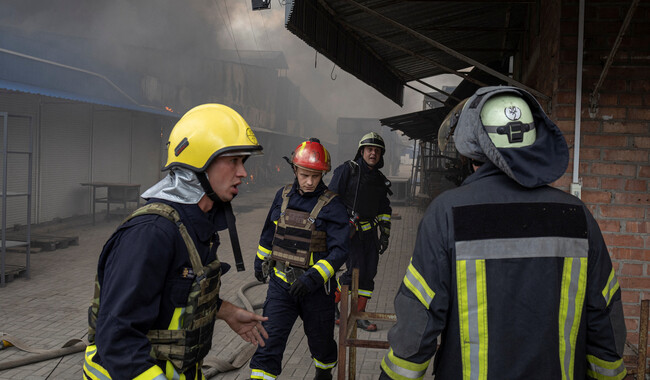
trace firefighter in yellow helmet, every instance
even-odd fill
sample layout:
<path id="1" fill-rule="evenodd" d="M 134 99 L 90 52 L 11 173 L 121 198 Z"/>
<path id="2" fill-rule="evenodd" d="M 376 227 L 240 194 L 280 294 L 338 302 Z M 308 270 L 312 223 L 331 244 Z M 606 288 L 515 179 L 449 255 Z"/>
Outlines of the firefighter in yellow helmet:
<path id="1" fill-rule="evenodd" d="M 433 371 L 436 380 L 465 379 L 624 379 L 626 371 L 622 358 L 626 335 L 619 284 L 599 227 L 586 206 L 577 198 L 549 185 L 563 175 L 567 167 L 569 152 L 563 135 L 531 94 L 514 86 L 482 87 L 450 116 L 453 142 L 459 153 L 471 160 L 476 171 L 457 188 L 442 193 L 432 201 L 421 221 L 412 258 L 394 301 L 397 323 L 388 333 L 390 348 L 382 361 L 380 379 L 422 379 L 435 353 Z M 442 140 L 449 139 L 449 132 L 442 132 Z"/>
<path id="2" fill-rule="evenodd" d="M 243 162 L 252 154 L 261 154 L 262 150 L 246 121 L 236 112 L 227 106 L 216 104 L 206 104 L 191 109 L 180 119 L 171 132 L 167 146 L 168 159 L 163 169 L 169 171 L 166 177 L 142 194 L 147 203 L 128 217 L 106 243 L 99 258 L 94 297 L 88 313 L 89 327 L 89 342 L 83 367 L 84 379 L 202 379 L 201 364 L 211 347 L 215 318 L 222 319 L 246 341 L 262 345 L 268 336 L 260 323 L 267 319 L 219 299 L 221 277 L 229 268 L 228 264 L 220 262 L 215 252 L 220 242 L 217 231 L 229 227 L 232 241 L 237 241 L 230 201 L 236 196 L 241 179 L 247 175 Z M 234 253 L 240 251 L 237 243 L 232 245 Z"/>

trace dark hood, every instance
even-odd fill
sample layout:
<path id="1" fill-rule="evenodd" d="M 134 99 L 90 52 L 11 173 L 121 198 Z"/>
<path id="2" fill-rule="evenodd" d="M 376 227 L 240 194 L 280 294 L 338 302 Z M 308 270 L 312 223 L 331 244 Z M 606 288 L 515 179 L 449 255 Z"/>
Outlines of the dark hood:
<path id="1" fill-rule="evenodd" d="M 454 139 L 457 150 L 462 155 L 481 162 L 491 162 L 508 176 L 523 186 L 533 188 L 549 184 L 561 177 L 565 173 L 569 159 L 569 150 L 562 133 L 556 125 L 549 119 L 536 99 L 527 92 L 515 87 L 506 86 L 482 87 L 468 100 L 460 115 L 457 127 L 454 134 Z M 529 105 L 533 114 L 536 132 L 536 140 L 532 145 L 518 148 L 497 148 L 491 140 L 480 119 L 480 109 L 491 96 L 512 93 L 522 97 Z"/>

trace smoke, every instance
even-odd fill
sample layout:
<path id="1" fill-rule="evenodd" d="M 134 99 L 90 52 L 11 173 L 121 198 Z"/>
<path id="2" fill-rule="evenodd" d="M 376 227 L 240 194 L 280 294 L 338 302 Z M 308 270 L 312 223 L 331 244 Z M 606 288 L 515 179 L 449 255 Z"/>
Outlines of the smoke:
<path id="1" fill-rule="evenodd" d="M 277 0 L 273 0 L 271 10 L 251 11 L 251 1 L 213 0 L 225 23 L 219 28 L 218 38 L 221 46 L 230 49 L 253 50 L 276 50 L 283 51 L 289 66 L 287 76 L 300 87 L 303 94 L 323 116 L 328 124 L 335 128 L 337 117 L 351 117 L 382 118 L 422 110 L 423 95 L 410 89 L 405 88 L 404 106 L 400 107 L 373 88 L 336 66 L 324 56 L 320 54 L 286 29 L 284 25 L 285 15 L 285 7 Z M 460 81 L 458 77 L 451 75 L 442 75 L 427 81 L 440 88 L 444 85 L 457 85 Z M 425 92 L 431 92 L 430 88 L 416 84 L 415 87 Z"/>
<path id="2" fill-rule="evenodd" d="M 285 7 L 277 0 L 273 0 L 271 10 L 252 11 L 250 0 L 122 0 L 100 1 L 68 0 L 3 0 L 0 5 L 0 26 L 17 27 L 24 31 L 86 37 L 97 41 L 92 51 L 88 51 L 89 59 L 109 59 L 114 62 L 133 60 L 125 46 L 172 51 L 177 57 L 196 56 L 218 59 L 219 49 L 265 51 L 283 51 L 289 66 L 287 75 L 331 127 L 335 129 L 337 117 L 354 117 L 383 118 L 421 110 L 423 95 L 405 88 L 404 107 L 400 107 L 374 89 L 342 70 L 290 32 L 284 27 Z M 459 83 L 458 77 L 446 75 L 429 80 L 438 87 Z M 142 62 L 143 66 L 160 64 L 156 62 Z M 415 85 L 426 92 L 432 91 L 424 86 Z"/>

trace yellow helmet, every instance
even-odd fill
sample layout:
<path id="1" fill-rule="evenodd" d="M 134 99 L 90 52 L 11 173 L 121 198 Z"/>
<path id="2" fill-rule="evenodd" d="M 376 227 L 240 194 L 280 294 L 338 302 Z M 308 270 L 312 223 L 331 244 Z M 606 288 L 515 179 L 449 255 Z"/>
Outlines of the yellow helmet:
<path id="1" fill-rule="evenodd" d="M 167 146 L 167 161 L 162 170 L 166 170 L 178 166 L 188 168 L 194 171 L 204 172 L 215 157 L 226 154 L 246 155 L 261 154 L 262 150 L 252 130 L 245 120 L 232 108 L 219 104 L 203 104 L 188 111 L 177 123 L 171 132 Z"/>

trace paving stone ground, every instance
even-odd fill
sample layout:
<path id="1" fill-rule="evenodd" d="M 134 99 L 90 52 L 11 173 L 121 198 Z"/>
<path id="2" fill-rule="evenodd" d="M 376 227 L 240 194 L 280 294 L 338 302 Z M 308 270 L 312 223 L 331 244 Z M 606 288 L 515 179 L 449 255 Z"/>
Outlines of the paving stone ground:
<path id="1" fill-rule="evenodd" d="M 0 290 L 0 332 L 19 338 L 35 348 L 54 349 L 61 347 L 67 340 L 86 338 L 87 324 L 87 309 L 93 293 L 93 284 L 98 256 L 104 243 L 121 220 L 122 216 L 112 216 L 107 220 L 98 212 L 97 224 L 93 225 L 89 216 L 81 217 L 75 222 L 60 222 L 38 227 L 42 233 L 79 236 L 79 245 L 53 251 L 44 251 L 31 254 L 31 279 L 19 275 Z M 393 221 L 389 249 L 380 259 L 375 291 L 366 311 L 393 313 L 393 300 L 408 265 L 422 213 L 417 207 L 395 206 L 393 210 L 402 217 Z M 246 271 L 238 273 L 233 270 L 224 276 L 221 294 L 223 298 L 243 307 L 238 293 L 243 286 L 255 280 L 252 270 L 259 235 L 271 201 L 277 189 L 269 187 L 259 187 L 255 189 L 244 189 L 234 203 L 241 246 L 246 259 Z M 11 379 L 39 380 L 46 379 L 81 379 L 83 353 L 78 353 L 2 371 L 0 371 L 0 380 Z M 314 369 L 300 321 L 297 321 L 291 334 L 283 359 L 283 372 L 278 379 L 289 380 L 314 378 Z M 226 360 L 247 345 L 223 323 L 218 320 L 213 341 L 213 348 L 206 361 L 216 358 Z M 380 373 L 379 366 L 385 350 L 358 348 L 356 378 L 361 380 L 376 379 Z M 12 347 L 0 350 L 0 363 L 12 362 L 33 355 Z M 359 330 L 358 339 L 386 340 L 390 322 L 378 322 L 379 331 L 372 333 Z M 267 285 L 259 284 L 247 290 L 245 296 L 254 305 L 263 303 Z M 247 362 L 241 369 L 218 374 L 212 379 L 248 379 L 250 372 Z M 228 234 L 225 230 L 220 234 L 222 241 L 218 256 L 223 261 L 233 263 Z M 7 253 L 6 263 L 24 265 L 25 253 Z M 433 379 L 428 369 L 426 379 Z"/>

